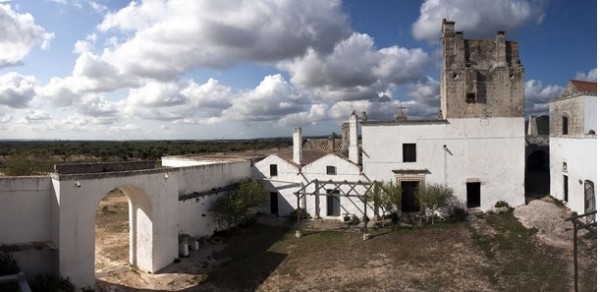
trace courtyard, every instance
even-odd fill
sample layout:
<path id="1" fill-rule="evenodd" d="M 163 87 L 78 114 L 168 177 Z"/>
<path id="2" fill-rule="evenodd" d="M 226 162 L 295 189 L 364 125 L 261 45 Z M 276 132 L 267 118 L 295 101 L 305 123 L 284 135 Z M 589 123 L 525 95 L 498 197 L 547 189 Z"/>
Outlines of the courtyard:
<path id="1" fill-rule="evenodd" d="M 414 291 L 566 291 L 573 288 L 572 229 L 564 219 L 570 215 L 563 207 L 549 199 L 535 200 L 511 213 L 472 215 L 468 220 L 447 222 L 411 227 L 394 227 L 371 229 L 372 239 L 363 242 L 359 229 L 339 224 L 319 224 L 320 230 L 306 228 L 302 237 L 296 239 L 293 224 L 281 218 L 258 221 L 271 224 L 258 224 L 201 242 L 199 251 L 191 251 L 189 258 L 181 258 L 156 274 L 147 274 L 128 267 L 126 210 L 127 202 L 109 195 L 109 203 L 100 204 L 97 220 L 97 291 L 199 291 L 288 291 L 293 290 Z M 579 291 L 592 291 L 596 286 L 596 238 L 584 230 L 579 232 Z M 108 221 L 112 227 L 101 226 Z"/>

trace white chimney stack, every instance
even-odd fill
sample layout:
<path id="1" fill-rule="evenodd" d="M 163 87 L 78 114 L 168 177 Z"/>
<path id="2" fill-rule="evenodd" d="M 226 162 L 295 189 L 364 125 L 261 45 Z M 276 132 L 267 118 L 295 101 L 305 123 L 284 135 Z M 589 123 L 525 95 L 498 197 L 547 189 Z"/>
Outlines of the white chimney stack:
<path id="1" fill-rule="evenodd" d="M 299 165 L 302 165 L 302 129 L 300 128 L 294 128 L 293 135 L 293 162 Z"/>
<path id="2" fill-rule="evenodd" d="M 359 157 L 358 132 L 358 117 L 354 110 L 349 117 L 349 154 L 348 154 L 350 161 L 356 164 L 360 164 Z"/>

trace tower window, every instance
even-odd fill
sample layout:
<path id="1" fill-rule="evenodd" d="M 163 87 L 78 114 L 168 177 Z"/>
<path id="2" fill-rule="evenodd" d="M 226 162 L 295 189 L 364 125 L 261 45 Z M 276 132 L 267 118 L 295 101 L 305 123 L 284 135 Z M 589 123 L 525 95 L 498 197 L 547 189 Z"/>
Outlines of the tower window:
<path id="1" fill-rule="evenodd" d="M 569 129 L 569 117 L 567 116 L 563 116 L 562 119 L 562 134 L 564 135 L 568 135 Z"/>
<path id="2" fill-rule="evenodd" d="M 467 93 L 466 96 L 466 102 L 469 103 L 476 103 L 476 97 L 474 93 Z"/>

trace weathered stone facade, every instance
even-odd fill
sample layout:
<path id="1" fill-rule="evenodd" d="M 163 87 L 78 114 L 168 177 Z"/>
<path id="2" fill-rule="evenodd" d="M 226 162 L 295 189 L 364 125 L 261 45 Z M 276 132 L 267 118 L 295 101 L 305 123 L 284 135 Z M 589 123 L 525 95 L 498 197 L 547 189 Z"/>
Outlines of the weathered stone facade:
<path id="1" fill-rule="evenodd" d="M 441 45 L 443 57 L 440 88 L 441 92 L 441 110 L 443 119 L 452 118 L 507 117 L 522 117 L 524 100 L 524 68 L 520 61 L 517 42 L 505 41 L 504 32 L 498 32 L 495 40 L 464 40 L 462 32 L 454 31 L 454 22 L 444 20 L 442 24 L 442 32 Z"/>
<path id="2" fill-rule="evenodd" d="M 584 135 L 584 114 L 584 99 L 575 97 L 565 97 L 563 98 L 555 99 L 549 103 L 550 119 L 550 137 L 571 136 Z M 568 134 L 563 135 L 563 119 L 568 118 Z"/>

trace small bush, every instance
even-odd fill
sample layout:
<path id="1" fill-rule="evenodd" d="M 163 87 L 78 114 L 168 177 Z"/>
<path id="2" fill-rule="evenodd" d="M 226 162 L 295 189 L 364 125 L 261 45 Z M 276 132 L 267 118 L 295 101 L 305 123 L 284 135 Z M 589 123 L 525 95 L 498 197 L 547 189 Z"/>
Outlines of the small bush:
<path id="1" fill-rule="evenodd" d="M 442 184 L 435 183 L 433 184 L 429 184 L 419 189 L 419 200 L 421 211 L 426 218 L 430 218 L 432 223 L 433 224 L 436 217 L 445 216 L 449 210 L 450 207 L 455 198 L 453 194 L 454 193 L 453 189 L 447 186 Z"/>
<path id="2" fill-rule="evenodd" d="M 255 216 L 245 216 L 238 225 L 239 227 L 244 228 L 255 226 L 257 222 L 257 217 Z"/>
<path id="3" fill-rule="evenodd" d="M 353 215 L 352 218 L 349 223 L 350 226 L 354 226 L 359 224 L 360 223 L 360 219 L 355 215 Z"/>
<path id="4" fill-rule="evenodd" d="M 0 276 L 9 275 L 15 274 L 21 271 L 20 267 L 18 263 L 11 254 L 7 253 L 0 252 Z"/>
<path id="5" fill-rule="evenodd" d="M 290 220 L 294 221 L 297 220 L 298 212 L 300 215 L 300 220 L 306 219 L 310 217 L 309 216 L 307 212 L 303 208 L 299 208 L 297 209 L 296 209 L 291 212 L 290 213 L 289 218 L 290 216 Z"/>
<path id="6" fill-rule="evenodd" d="M 453 219 L 458 220 L 464 220 L 467 218 L 467 214 L 466 210 L 463 207 L 455 205 L 452 208 L 452 213 Z"/>
<path id="7" fill-rule="evenodd" d="M 495 205 L 496 209 L 497 208 L 505 207 L 510 208 L 510 206 L 507 202 L 500 200 L 502 201 L 497 201 Z"/>
<path id="8" fill-rule="evenodd" d="M 35 280 L 31 286 L 32 291 L 37 292 L 37 291 L 44 292 L 75 292 L 75 285 L 71 282 L 69 278 L 65 278 L 58 276 L 50 274 L 45 275 L 37 276 Z"/>
<path id="9" fill-rule="evenodd" d="M 11 275 L 16 274 L 21 271 L 20 267 L 18 263 L 11 254 L 5 253 L 0 252 L 0 276 Z M 6 283 L 0 283 L 0 291 L 20 291 L 19 286 L 17 282 L 10 282 Z"/>

